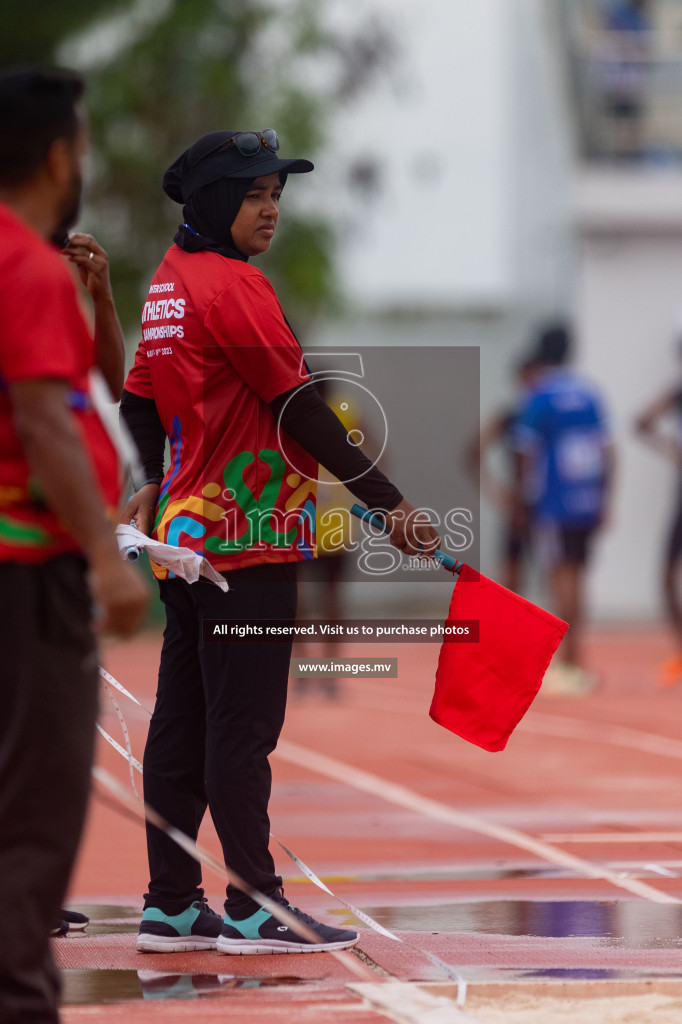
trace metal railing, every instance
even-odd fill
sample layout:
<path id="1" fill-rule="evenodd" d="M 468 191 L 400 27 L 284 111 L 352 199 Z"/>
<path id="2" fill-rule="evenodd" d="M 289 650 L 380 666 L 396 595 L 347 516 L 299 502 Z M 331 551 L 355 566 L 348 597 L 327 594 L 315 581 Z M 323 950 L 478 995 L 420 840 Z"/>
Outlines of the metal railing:
<path id="1" fill-rule="evenodd" d="M 650 28 L 626 31 L 607 29 L 604 17 L 604 4 L 594 0 L 557 0 L 564 46 L 567 56 L 580 154 L 584 159 L 607 162 L 632 162 L 655 166 L 682 166 L 682 2 L 671 6 L 664 0 L 651 4 Z"/>

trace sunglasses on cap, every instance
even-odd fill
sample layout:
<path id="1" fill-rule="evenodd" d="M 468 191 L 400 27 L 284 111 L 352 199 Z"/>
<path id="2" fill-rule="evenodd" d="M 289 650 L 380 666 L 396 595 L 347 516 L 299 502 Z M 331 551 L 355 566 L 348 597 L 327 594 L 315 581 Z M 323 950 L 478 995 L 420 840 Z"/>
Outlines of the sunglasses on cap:
<path id="1" fill-rule="evenodd" d="M 244 156 L 254 156 L 259 152 L 261 144 L 271 151 L 275 153 L 279 150 L 279 140 L 275 129 L 267 129 L 260 132 L 243 132 L 238 134 L 219 147 L 218 152 L 225 150 L 231 147 L 236 146 L 239 152 Z"/>

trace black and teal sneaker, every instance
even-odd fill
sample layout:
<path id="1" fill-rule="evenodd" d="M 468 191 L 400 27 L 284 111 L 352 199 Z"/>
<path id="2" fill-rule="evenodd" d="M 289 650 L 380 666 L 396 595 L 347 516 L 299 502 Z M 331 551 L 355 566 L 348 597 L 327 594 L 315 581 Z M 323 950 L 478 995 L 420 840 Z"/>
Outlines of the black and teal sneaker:
<path id="1" fill-rule="evenodd" d="M 157 908 L 149 907 L 144 910 L 137 939 L 136 949 L 141 952 L 178 952 L 214 949 L 222 927 L 222 919 L 207 904 L 205 898 L 194 902 L 180 914 L 167 915 Z"/>
<path id="2" fill-rule="evenodd" d="M 280 922 L 266 910 L 261 908 L 245 920 L 235 920 L 226 913 L 216 949 L 219 953 L 231 955 L 247 955 L 320 952 L 342 949 L 355 945 L 359 940 L 359 934 L 352 930 L 335 928 L 321 923 L 307 914 L 285 902 L 284 906 L 293 916 L 317 935 L 319 941 L 312 942 Z"/>

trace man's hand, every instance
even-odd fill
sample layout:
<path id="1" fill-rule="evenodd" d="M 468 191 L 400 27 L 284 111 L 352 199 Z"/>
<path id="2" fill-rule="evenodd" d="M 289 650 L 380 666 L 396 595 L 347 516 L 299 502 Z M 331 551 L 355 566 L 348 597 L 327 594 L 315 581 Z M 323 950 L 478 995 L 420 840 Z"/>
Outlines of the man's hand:
<path id="1" fill-rule="evenodd" d="M 95 302 L 103 298 L 110 299 L 112 294 L 109 276 L 109 265 L 108 254 L 90 234 L 80 233 L 75 233 L 69 236 L 68 243 L 61 252 L 77 267 L 81 280 Z"/>
<path id="2" fill-rule="evenodd" d="M 94 300 L 96 361 L 108 385 L 114 401 L 120 400 L 124 379 L 124 364 L 125 350 L 123 334 L 116 310 L 110 282 L 108 255 L 91 234 L 75 233 L 69 236 L 68 243 L 62 251 L 64 256 L 77 267 L 81 280 Z"/>
<path id="3" fill-rule="evenodd" d="M 101 556 L 97 556 L 91 561 L 90 581 L 95 607 L 95 628 L 99 631 L 113 632 L 122 636 L 127 636 L 134 632 L 141 624 L 145 615 L 149 599 L 148 589 L 138 571 L 122 559 L 119 553 L 108 546 Z"/>
<path id="4" fill-rule="evenodd" d="M 133 524 L 138 530 L 149 536 L 152 532 L 159 493 L 160 485 L 155 483 L 150 483 L 145 485 L 130 498 L 121 514 L 120 523 L 127 525 Z"/>
<path id="5" fill-rule="evenodd" d="M 399 505 L 386 515 L 386 522 L 390 532 L 390 540 L 392 545 L 410 555 L 422 554 L 426 557 L 432 558 L 436 548 L 440 547 L 441 538 L 431 524 L 427 513 L 416 509 L 411 503 L 404 499 Z"/>

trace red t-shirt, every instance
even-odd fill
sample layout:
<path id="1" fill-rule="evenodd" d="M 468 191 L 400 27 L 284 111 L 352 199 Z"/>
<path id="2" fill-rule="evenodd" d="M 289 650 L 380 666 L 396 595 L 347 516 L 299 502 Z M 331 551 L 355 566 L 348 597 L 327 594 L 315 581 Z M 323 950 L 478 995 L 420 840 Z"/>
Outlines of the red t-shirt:
<path id="1" fill-rule="evenodd" d="M 125 389 L 154 400 L 171 445 L 171 460 L 161 488 L 154 535 L 160 541 L 200 551 L 218 570 L 236 569 L 256 564 L 299 561 L 313 557 L 317 462 L 289 437 L 280 433 L 268 402 L 309 379 L 300 346 L 287 325 L 272 286 L 256 267 L 212 252 L 189 253 L 174 245 L 167 253 L 152 282 L 142 314 L 142 338 Z M 165 571 L 155 566 L 157 578 L 165 578 Z"/>
<path id="2" fill-rule="evenodd" d="M 7 207 L 0 203 L 0 234 L 3 242 L 0 252 L 0 560 L 36 564 L 63 552 L 80 548 L 42 499 L 39 486 L 31 478 L 22 445 L 14 429 L 8 387 L 13 383 L 37 379 L 53 379 L 67 382 L 71 388 L 69 403 L 77 420 L 83 443 L 91 458 L 103 500 L 115 512 L 119 496 L 119 476 L 116 452 L 88 398 L 88 374 L 95 361 L 94 344 L 79 308 L 73 281 L 63 258 Z"/>

